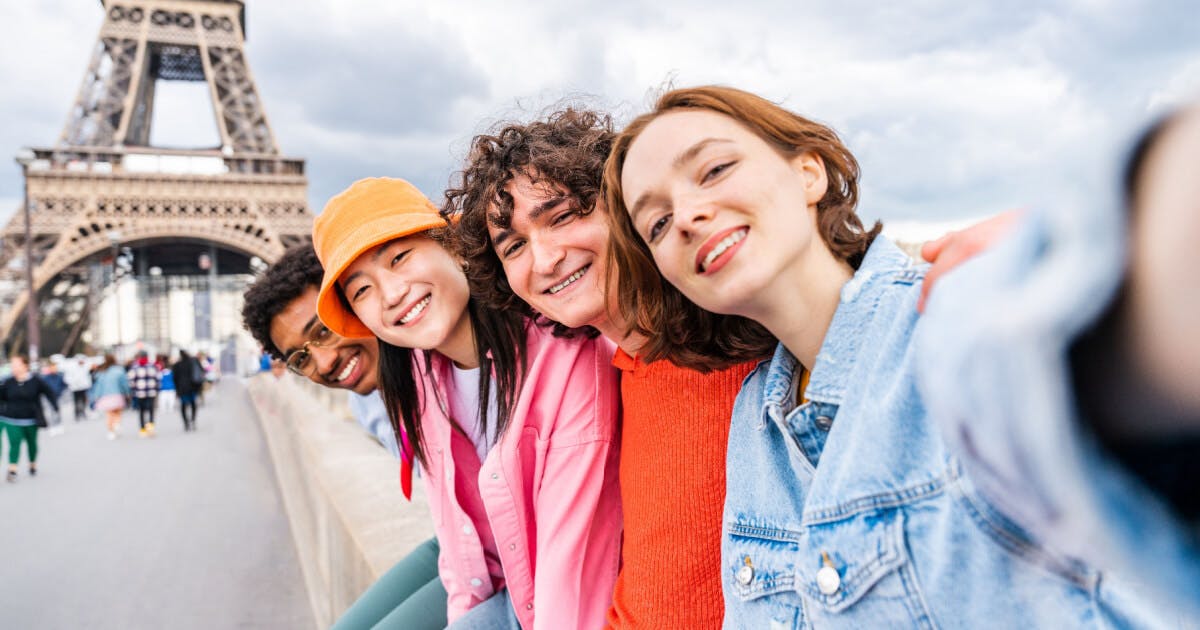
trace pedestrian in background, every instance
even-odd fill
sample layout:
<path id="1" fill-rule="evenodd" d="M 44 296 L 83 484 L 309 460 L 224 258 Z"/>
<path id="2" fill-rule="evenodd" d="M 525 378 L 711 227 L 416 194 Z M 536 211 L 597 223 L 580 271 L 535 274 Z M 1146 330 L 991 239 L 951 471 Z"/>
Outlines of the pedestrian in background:
<path id="1" fill-rule="evenodd" d="M 159 371 L 160 383 L 159 404 L 164 407 L 164 411 L 170 411 L 174 409 L 174 405 L 176 398 L 176 393 L 173 374 L 170 369 L 170 364 L 168 358 L 164 355 L 159 355 L 156 366 Z"/>
<path id="2" fill-rule="evenodd" d="M 117 439 L 122 410 L 127 406 L 129 397 L 131 393 L 126 372 L 117 362 L 113 354 L 109 353 L 104 355 L 104 361 L 97 370 L 91 391 L 90 397 L 96 409 L 105 413 L 109 440 Z"/>
<path id="3" fill-rule="evenodd" d="M 7 481 L 16 482 L 21 443 L 26 442 L 30 476 L 36 475 L 38 450 L 37 429 L 47 425 L 40 401 L 44 396 L 57 413 L 58 405 L 54 392 L 46 382 L 31 372 L 28 359 L 20 355 L 13 355 L 10 361 L 12 376 L 0 383 L 0 419 L 9 438 L 10 448 Z"/>
<path id="4" fill-rule="evenodd" d="M 74 413 L 76 422 L 86 418 L 86 408 L 88 401 L 88 391 L 92 385 L 92 376 L 86 361 L 82 355 L 77 355 L 75 358 L 65 364 L 63 371 L 64 382 L 71 392 L 74 408 Z"/>
<path id="5" fill-rule="evenodd" d="M 129 376 L 133 393 L 134 406 L 138 410 L 139 428 L 139 437 L 154 436 L 155 432 L 154 416 L 158 393 L 160 388 L 158 369 L 149 361 L 147 353 L 142 351 L 136 355 L 134 365 L 129 372 Z"/>
<path id="6" fill-rule="evenodd" d="M 53 398 L 56 403 L 62 398 L 62 394 L 66 391 L 66 386 L 63 375 L 59 371 L 57 364 L 51 359 L 45 362 L 41 368 L 40 377 L 50 388 L 53 393 Z M 57 406 L 55 411 L 49 427 L 49 434 L 51 437 L 62 434 L 64 431 L 61 415 L 57 412 Z M 48 416 L 47 420 L 51 420 Z"/>
<path id="7" fill-rule="evenodd" d="M 185 351 L 181 350 L 179 360 L 172 366 L 171 371 L 183 421 L 185 431 L 194 431 L 196 418 L 196 397 L 204 383 L 204 371 L 199 362 Z"/>

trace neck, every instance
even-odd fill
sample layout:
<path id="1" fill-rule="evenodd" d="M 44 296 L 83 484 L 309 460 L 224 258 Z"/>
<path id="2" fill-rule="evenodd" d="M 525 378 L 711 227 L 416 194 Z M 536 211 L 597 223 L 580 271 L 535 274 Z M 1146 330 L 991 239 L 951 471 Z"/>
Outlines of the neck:
<path id="1" fill-rule="evenodd" d="M 464 308 L 460 320 L 455 324 L 454 328 L 444 342 L 433 349 L 450 359 L 458 367 L 464 369 L 479 368 L 478 352 L 470 315 L 468 309 Z"/>
<path id="2" fill-rule="evenodd" d="M 746 315 L 764 325 L 797 359 L 805 368 L 811 371 L 839 303 L 841 287 L 853 277 L 854 272 L 848 263 L 836 258 L 822 243 L 809 249 L 810 255 L 802 256 L 771 285 L 760 293 L 767 297 Z"/>
<path id="3" fill-rule="evenodd" d="M 615 307 L 610 307 L 610 313 L 599 321 L 592 324 L 602 335 L 614 343 L 622 350 L 632 356 L 636 356 L 647 340 L 644 336 L 634 333 L 627 333 L 629 326 L 627 321 L 619 315 Z"/>

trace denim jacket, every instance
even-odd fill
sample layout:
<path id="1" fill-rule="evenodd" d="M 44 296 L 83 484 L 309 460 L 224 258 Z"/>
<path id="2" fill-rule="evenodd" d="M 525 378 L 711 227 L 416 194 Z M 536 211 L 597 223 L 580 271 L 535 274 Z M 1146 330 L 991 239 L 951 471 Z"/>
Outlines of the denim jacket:
<path id="1" fill-rule="evenodd" d="M 748 376 L 734 406 L 729 446 L 722 557 L 727 628 L 931 628 L 935 627 L 1072 628 L 1113 624 L 1098 572 L 1037 544 L 980 496 L 948 449 L 917 391 L 912 339 L 919 320 L 915 306 L 925 271 L 884 237 L 877 237 L 853 278 L 842 288 L 840 302 L 811 373 L 804 405 L 794 405 L 799 369 L 795 358 L 783 347 Z"/>
<path id="2" fill-rule="evenodd" d="M 1123 230 L 1117 213 L 1050 213 L 1033 211 L 1003 243 L 946 277 L 933 294 L 916 345 L 921 364 L 920 385 L 930 410 L 984 496 L 1041 540 L 1097 566 L 1116 567 L 1127 575 L 1137 575 L 1191 619 L 1182 627 L 1200 627 L 1200 532 L 1173 517 L 1163 504 L 1103 453 L 1078 417 L 1068 360 L 1069 345 L 1108 307 L 1123 276 Z M 1005 304 L 1021 304 L 1019 309 L 1005 308 Z"/>

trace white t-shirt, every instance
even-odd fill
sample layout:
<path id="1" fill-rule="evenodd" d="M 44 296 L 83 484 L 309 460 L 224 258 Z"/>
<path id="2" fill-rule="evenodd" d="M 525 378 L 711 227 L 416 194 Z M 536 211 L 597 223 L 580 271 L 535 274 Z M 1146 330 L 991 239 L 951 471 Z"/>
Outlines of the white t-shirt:
<path id="1" fill-rule="evenodd" d="M 452 364 L 453 382 L 448 403 L 452 418 L 458 423 L 472 441 L 482 462 L 496 441 L 497 410 L 496 395 L 496 386 L 494 379 L 489 390 L 489 399 L 487 425 L 487 433 L 485 437 L 481 430 L 479 418 L 480 403 L 479 398 L 479 390 L 480 368 L 462 369 Z"/>

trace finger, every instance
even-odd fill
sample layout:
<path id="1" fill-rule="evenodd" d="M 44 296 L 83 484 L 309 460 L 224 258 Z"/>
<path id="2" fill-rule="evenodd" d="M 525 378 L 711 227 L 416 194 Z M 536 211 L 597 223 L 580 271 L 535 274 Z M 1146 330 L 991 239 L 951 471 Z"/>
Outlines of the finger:
<path id="1" fill-rule="evenodd" d="M 925 243 L 921 248 L 920 253 L 923 259 L 931 263 L 936 262 L 936 260 L 949 241 L 954 232 L 951 232 L 936 239 Z"/>

